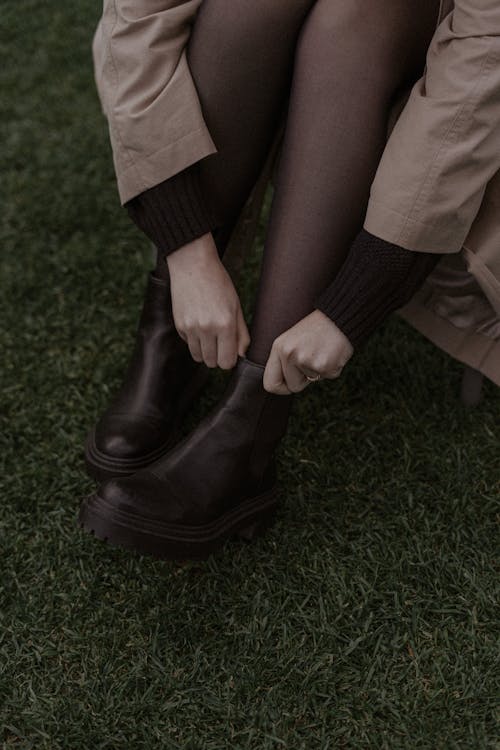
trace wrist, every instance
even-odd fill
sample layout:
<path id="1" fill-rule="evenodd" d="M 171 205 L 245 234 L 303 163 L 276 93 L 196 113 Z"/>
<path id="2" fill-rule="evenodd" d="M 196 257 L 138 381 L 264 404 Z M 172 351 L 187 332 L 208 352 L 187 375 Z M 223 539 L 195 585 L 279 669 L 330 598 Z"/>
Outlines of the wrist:
<path id="1" fill-rule="evenodd" d="M 348 359 L 353 355 L 354 351 L 353 344 L 350 339 L 338 325 L 333 318 L 321 309 L 316 307 L 313 314 L 317 316 L 321 323 L 329 329 L 336 338 L 337 344 Z"/>
<path id="2" fill-rule="evenodd" d="M 169 272 L 181 267 L 199 266 L 221 261 L 212 235 L 210 232 L 201 236 L 171 252 L 166 256 Z"/>

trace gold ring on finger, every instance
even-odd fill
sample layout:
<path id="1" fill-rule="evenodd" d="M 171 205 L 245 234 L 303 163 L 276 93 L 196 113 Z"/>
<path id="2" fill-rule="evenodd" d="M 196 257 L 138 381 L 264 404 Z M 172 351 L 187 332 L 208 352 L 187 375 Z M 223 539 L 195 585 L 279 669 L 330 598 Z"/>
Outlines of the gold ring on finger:
<path id="1" fill-rule="evenodd" d="M 317 374 L 313 377 L 314 376 L 310 376 L 304 373 L 306 378 L 309 382 L 315 382 L 321 379 L 321 374 Z"/>

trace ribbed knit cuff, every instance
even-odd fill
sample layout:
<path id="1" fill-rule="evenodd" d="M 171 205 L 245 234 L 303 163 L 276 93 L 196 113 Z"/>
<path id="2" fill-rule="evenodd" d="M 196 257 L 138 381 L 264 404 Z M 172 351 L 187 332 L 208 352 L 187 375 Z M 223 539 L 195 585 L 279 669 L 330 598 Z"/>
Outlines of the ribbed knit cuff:
<path id="1" fill-rule="evenodd" d="M 166 255 L 184 245 L 216 228 L 219 224 L 215 213 L 203 196 L 200 179 L 199 162 L 195 163 L 164 181 L 136 196 L 124 205 L 133 221 L 155 244 L 161 254 Z"/>
<path id="2" fill-rule="evenodd" d="M 379 238 L 362 229 L 355 239 L 344 263 L 334 280 L 314 301 L 314 306 L 332 319 L 348 338 L 355 349 L 362 345 L 391 312 L 403 306 L 413 295 L 442 256 L 435 253 L 414 252 Z"/>

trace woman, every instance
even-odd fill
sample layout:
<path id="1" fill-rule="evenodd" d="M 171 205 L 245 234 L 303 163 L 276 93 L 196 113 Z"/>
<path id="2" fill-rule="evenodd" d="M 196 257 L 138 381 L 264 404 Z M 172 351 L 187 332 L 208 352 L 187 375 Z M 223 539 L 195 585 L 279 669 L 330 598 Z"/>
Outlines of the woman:
<path id="1" fill-rule="evenodd" d="M 405 0 L 290 0 L 175 2 L 171 0 L 121 1 L 107 4 L 93 44 L 98 84 L 109 123 L 121 201 L 135 221 L 158 246 L 158 264 L 149 282 L 136 347 L 123 387 L 92 433 L 87 446 L 87 464 L 94 475 L 109 479 L 82 506 L 80 518 L 84 527 L 113 542 L 165 557 L 203 557 L 236 533 L 252 538 L 271 521 L 277 505 L 274 453 L 285 431 L 294 395 L 318 377 L 336 378 L 352 355 L 389 313 L 409 301 L 443 254 L 458 254 L 479 210 L 488 185 L 500 168 L 499 89 L 500 11 L 492 0 L 457 2 L 449 12 L 436 0 L 412 4 Z M 249 336 L 236 292 L 221 259 L 230 233 L 263 166 L 284 117 L 285 127 L 255 311 Z M 206 367 L 234 368 L 223 398 L 207 417 L 170 451 L 177 424 L 205 378 Z M 394 102 L 412 85 L 411 96 L 386 146 L 387 123 Z M 463 147 L 455 147 L 460 135 L 474 148 L 473 170 Z M 403 122 L 407 115 L 418 114 L 410 141 Z M 400 171 L 408 152 L 414 180 Z"/>

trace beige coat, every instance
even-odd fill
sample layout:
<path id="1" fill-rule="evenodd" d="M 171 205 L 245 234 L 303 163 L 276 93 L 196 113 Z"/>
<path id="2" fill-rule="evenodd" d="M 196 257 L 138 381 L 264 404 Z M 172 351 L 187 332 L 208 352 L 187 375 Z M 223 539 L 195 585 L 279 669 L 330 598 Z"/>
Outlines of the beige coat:
<path id="1" fill-rule="evenodd" d="M 412 250 L 446 253 L 424 284 L 398 314 L 450 355 L 477 369 L 500 386 L 500 0 L 441 0 L 439 19 L 429 47 L 425 72 L 412 88 L 403 93 L 391 112 L 386 146 L 372 185 L 364 225 L 367 231 Z M 122 203 L 217 150 L 206 125 L 184 52 L 192 24 L 202 0 L 104 0 L 104 10 L 92 43 L 96 85 L 109 126 L 119 195 Z M 275 174 L 281 147 L 284 122 L 277 132 L 268 160 L 234 230 L 229 252 L 255 233 L 265 188 Z"/>

